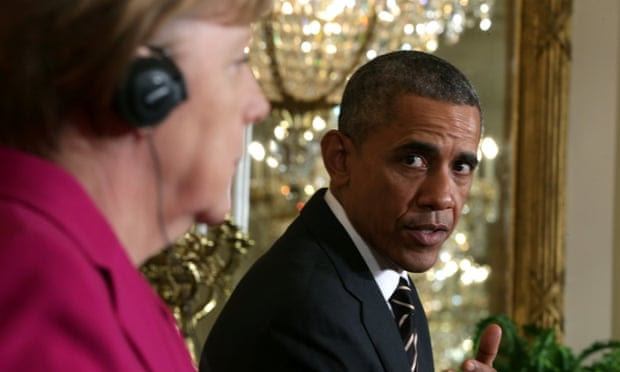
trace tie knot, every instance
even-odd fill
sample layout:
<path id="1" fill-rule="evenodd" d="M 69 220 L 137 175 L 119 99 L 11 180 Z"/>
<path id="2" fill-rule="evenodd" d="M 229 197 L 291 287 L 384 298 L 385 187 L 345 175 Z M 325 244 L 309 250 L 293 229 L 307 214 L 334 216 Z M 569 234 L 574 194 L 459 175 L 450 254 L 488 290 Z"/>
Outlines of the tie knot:
<path id="1" fill-rule="evenodd" d="M 411 312 L 415 310 L 412 297 L 411 290 L 412 290 L 408 282 L 405 278 L 401 277 L 398 285 L 396 289 L 389 300 L 392 306 L 395 313 Z"/>

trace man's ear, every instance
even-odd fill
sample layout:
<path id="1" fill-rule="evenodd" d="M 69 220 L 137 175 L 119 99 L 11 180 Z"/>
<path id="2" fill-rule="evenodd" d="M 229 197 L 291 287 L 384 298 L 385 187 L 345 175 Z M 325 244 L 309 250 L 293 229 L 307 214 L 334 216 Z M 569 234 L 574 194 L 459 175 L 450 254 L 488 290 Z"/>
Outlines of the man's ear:
<path id="1" fill-rule="evenodd" d="M 349 168 L 349 162 L 354 150 L 354 146 L 350 138 L 345 134 L 337 130 L 331 130 L 323 136 L 321 143 L 321 148 L 324 165 L 330 176 L 332 185 L 339 185 L 346 184 L 348 181 L 350 169 Z"/>

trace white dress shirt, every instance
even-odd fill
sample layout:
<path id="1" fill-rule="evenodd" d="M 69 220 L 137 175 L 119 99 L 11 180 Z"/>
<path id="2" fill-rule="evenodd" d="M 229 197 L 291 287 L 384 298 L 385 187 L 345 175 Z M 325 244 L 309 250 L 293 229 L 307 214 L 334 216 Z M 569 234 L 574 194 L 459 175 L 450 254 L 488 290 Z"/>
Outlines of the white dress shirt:
<path id="1" fill-rule="evenodd" d="M 342 206 L 328 188 L 324 198 L 327 204 L 338 220 L 343 226 L 353 241 L 355 245 L 365 262 L 379 287 L 387 306 L 391 309 L 389 300 L 398 285 L 400 277 L 405 278 L 409 283 L 409 278 L 407 272 L 403 270 L 401 273 L 389 267 L 386 263 L 386 259 L 381 256 L 365 242 L 352 225 L 345 211 Z"/>

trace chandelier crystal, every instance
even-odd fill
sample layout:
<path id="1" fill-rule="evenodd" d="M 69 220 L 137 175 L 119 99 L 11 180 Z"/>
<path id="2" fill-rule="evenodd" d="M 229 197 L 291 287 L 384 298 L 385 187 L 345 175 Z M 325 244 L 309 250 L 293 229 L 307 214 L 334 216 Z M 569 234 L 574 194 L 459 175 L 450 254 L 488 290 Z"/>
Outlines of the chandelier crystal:
<path id="1" fill-rule="evenodd" d="M 312 176 L 314 160 L 319 154 L 318 141 L 325 131 L 334 127 L 339 102 L 346 81 L 356 68 L 377 56 L 393 50 L 421 50 L 433 53 L 441 43 L 454 44 L 467 28 L 478 27 L 485 32 L 490 28 L 494 0 L 275 0 L 273 10 L 263 22 L 256 24 L 249 49 L 250 63 L 255 75 L 274 109 L 267 124 L 272 132 L 257 144 L 265 154 L 261 161 L 288 179 L 290 190 L 300 190 L 307 186 L 306 181 Z M 328 125 L 318 128 L 312 125 L 316 117 L 321 118 Z M 287 197 L 304 201 L 303 193 L 292 192 Z"/>
<path id="2" fill-rule="evenodd" d="M 346 80 L 357 67 L 378 55 L 394 50 L 421 50 L 433 52 L 439 47 L 440 41 L 450 44 L 456 43 L 465 29 L 477 26 L 486 32 L 491 26 L 492 0 L 276 0 L 271 14 L 261 23 L 257 24 L 251 46 L 250 60 L 254 73 L 274 108 L 281 108 L 296 113 L 329 108 L 338 104 Z"/>

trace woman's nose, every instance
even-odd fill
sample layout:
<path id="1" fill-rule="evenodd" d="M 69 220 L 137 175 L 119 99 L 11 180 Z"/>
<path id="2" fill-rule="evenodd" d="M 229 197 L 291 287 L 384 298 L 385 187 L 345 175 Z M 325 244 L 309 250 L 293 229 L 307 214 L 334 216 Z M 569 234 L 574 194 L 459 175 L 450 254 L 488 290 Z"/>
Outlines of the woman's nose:
<path id="1" fill-rule="evenodd" d="M 265 119 L 268 115 L 270 111 L 270 104 L 263 93 L 258 83 L 248 67 L 248 71 L 247 71 L 250 80 L 247 93 L 248 97 L 245 109 L 244 118 L 246 123 L 251 124 L 257 123 Z"/>

